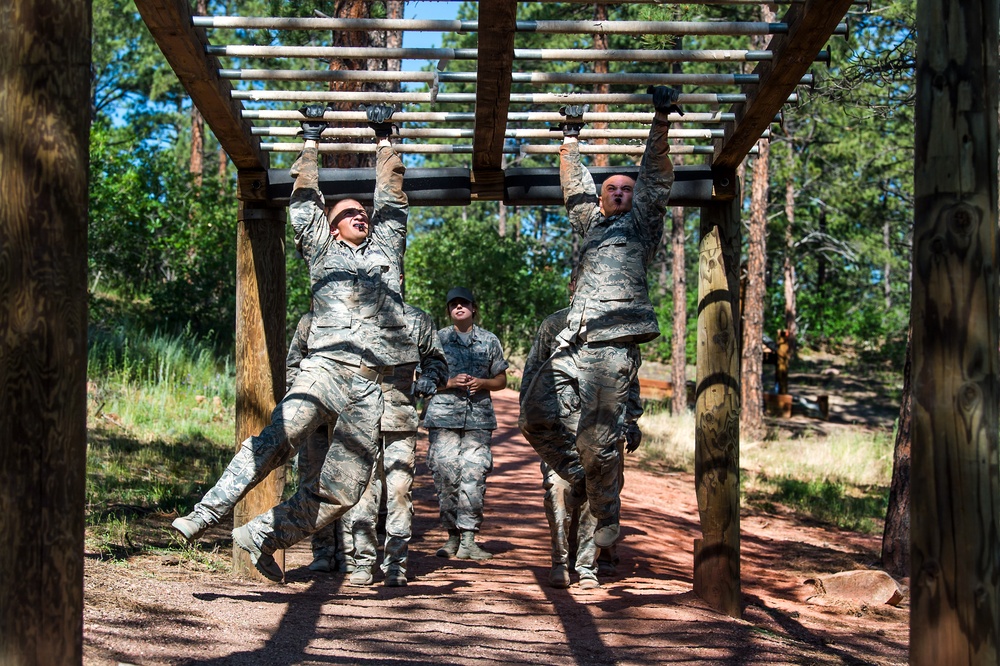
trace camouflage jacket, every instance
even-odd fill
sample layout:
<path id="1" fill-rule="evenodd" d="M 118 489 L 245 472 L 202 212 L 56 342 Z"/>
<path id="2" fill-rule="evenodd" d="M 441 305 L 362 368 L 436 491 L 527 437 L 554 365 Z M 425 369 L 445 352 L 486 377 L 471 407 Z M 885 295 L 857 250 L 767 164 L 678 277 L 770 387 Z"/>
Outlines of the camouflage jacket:
<path id="1" fill-rule="evenodd" d="M 542 366 L 556 351 L 559 346 L 558 334 L 565 329 L 570 308 L 564 308 L 547 317 L 540 326 L 524 364 L 521 383 L 520 400 L 524 400 L 531 382 Z M 630 385 L 625 417 L 627 423 L 636 423 L 644 411 L 642 407 L 638 377 Z M 560 401 L 568 411 L 574 409 L 579 409 L 579 399 L 575 398 L 575 405 L 563 400 Z"/>
<path id="2" fill-rule="evenodd" d="M 634 190 L 632 210 L 609 218 L 601 214 L 596 188 L 592 176 L 581 164 L 578 143 L 563 144 L 560 150 L 560 180 L 570 222 L 582 238 L 578 280 L 568 319 L 568 334 L 572 336 L 585 330 L 586 340 L 594 342 L 621 340 L 644 342 L 659 336 L 657 317 L 648 296 L 647 270 L 663 235 L 664 219 L 674 178 L 673 168 L 668 152 L 667 123 L 653 120 Z"/>
<path id="3" fill-rule="evenodd" d="M 419 364 L 421 375 L 430 378 L 439 387 L 445 386 L 448 378 L 447 362 L 430 316 L 419 308 L 403 303 L 407 330 L 411 343 L 392 372 L 384 377 L 382 384 L 385 408 L 379 425 L 383 431 L 417 431 L 419 420 L 412 391 L 415 372 Z M 308 338 L 313 316 L 313 312 L 307 312 L 300 320 L 292 339 L 286 359 L 286 393 L 300 370 L 301 360 L 309 354 Z"/>
<path id="4" fill-rule="evenodd" d="M 363 362 L 370 366 L 395 365 L 408 342 L 400 285 L 401 262 L 405 251 L 408 203 L 402 188 L 405 167 L 390 146 L 380 146 L 377 153 L 376 186 L 370 236 L 357 248 L 332 236 L 324 208 L 325 200 L 318 186 L 317 154 L 315 148 L 307 148 L 296 162 L 298 179 L 290 200 L 290 215 L 295 234 L 295 241 L 309 268 L 314 312 L 310 334 L 310 355 L 320 356 L 355 365 Z"/>
<path id="5" fill-rule="evenodd" d="M 504 372 L 509 366 L 497 337 L 492 333 L 474 325 L 468 343 L 464 343 L 452 326 L 438 330 L 438 336 L 443 347 L 448 364 L 449 378 L 463 373 L 482 378 L 492 378 Z M 430 399 L 423 425 L 428 428 L 470 429 L 494 430 L 497 425 L 489 390 L 470 395 L 463 389 L 449 389 L 439 392 Z"/>

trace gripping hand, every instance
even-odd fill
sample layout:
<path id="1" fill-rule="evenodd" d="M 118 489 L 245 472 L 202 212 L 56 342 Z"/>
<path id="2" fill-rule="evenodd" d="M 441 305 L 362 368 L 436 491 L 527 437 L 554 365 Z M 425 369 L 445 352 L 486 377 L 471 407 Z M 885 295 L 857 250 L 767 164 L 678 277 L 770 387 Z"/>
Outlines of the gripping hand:
<path id="1" fill-rule="evenodd" d="M 364 106 L 362 107 L 366 114 L 369 126 L 374 130 L 376 137 L 380 139 L 389 137 L 393 132 L 394 125 L 388 122 L 394 112 L 394 107 L 390 105 L 377 104 L 379 105 Z"/>
<path id="2" fill-rule="evenodd" d="M 638 449 L 642 439 L 642 433 L 637 424 L 631 423 L 626 425 L 625 435 L 626 445 L 626 450 L 628 453 L 632 453 Z"/>
<path id="3" fill-rule="evenodd" d="M 437 386 L 430 378 L 424 377 L 420 377 L 414 382 L 413 393 L 418 398 L 427 398 L 436 394 L 437 390 Z"/>
<path id="4" fill-rule="evenodd" d="M 564 137 L 578 137 L 582 128 L 586 125 L 583 120 L 583 116 L 587 111 L 590 105 L 567 105 L 559 108 L 560 113 L 565 116 L 565 120 L 560 124 L 559 128 L 563 133 Z"/>
<path id="5" fill-rule="evenodd" d="M 300 108 L 299 110 L 306 118 L 301 124 L 301 129 L 300 133 L 304 139 L 309 139 L 319 141 L 323 132 L 329 125 L 323 118 L 326 108 L 319 105 L 308 105 Z"/>
<path id="6" fill-rule="evenodd" d="M 649 86 L 646 93 L 652 95 L 652 102 L 655 110 L 667 114 L 674 112 L 684 115 L 677 103 L 680 95 L 679 91 L 673 88 L 665 86 Z"/>

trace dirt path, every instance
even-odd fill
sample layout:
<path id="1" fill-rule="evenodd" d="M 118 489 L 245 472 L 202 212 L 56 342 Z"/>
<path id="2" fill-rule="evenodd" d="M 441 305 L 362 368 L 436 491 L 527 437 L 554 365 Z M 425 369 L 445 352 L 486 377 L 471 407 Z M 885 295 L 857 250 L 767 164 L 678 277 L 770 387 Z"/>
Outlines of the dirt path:
<path id="1" fill-rule="evenodd" d="M 415 484 L 415 536 L 411 544 L 411 581 L 407 588 L 348 587 L 342 574 L 314 574 L 306 568 L 311 556 L 304 542 L 288 552 L 285 585 L 238 581 L 227 575 L 196 571 L 170 557 L 135 557 L 124 565 L 88 557 L 85 596 L 85 664 L 225 664 L 272 665 L 319 664 L 905 664 L 908 657 L 908 608 L 805 604 L 802 581 L 811 575 L 872 566 L 878 551 L 877 538 L 804 524 L 786 516 L 749 514 L 743 515 L 742 576 L 746 608 L 742 621 L 713 613 L 692 592 L 692 541 L 699 533 L 693 478 L 689 475 L 654 476 L 628 469 L 623 497 L 623 537 L 618 575 L 595 590 L 558 590 L 548 587 L 549 553 L 537 457 L 516 429 L 517 395 L 509 390 L 494 395 L 500 421 L 494 444 L 495 468 L 488 481 L 487 514 L 480 541 L 497 556 L 491 561 L 478 564 L 432 556 L 445 537 L 436 520 L 437 506 L 429 473 L 421 464 Z M 217 531 L 225 548 L 225 532 Z"/>

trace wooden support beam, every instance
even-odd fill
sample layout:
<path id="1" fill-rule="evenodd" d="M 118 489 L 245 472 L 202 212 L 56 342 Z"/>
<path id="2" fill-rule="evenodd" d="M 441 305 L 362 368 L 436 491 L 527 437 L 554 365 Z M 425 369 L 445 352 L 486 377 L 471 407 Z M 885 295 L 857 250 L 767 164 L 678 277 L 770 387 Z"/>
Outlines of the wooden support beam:
<path id="1" fill-rule="evenodd" d="M 740 235 L 740 198 L 702 206 L 697 350 L 695 461 L 696 493 L 703 537 L 694 543 L 694 591 L 714 609 L 731 617 L 741 617 L 739 493 L 739 409 L 740 405 L 739 354 L 740 327 L 738 319 Z"/>
<path id="2" fill-rule="evenodd" d="M 90 2 L 81 0 L 6 0 L 0 11 L 0 257 L 0 573 L 0 664 L 29 666 L 83 662 L 83 594 L 86 439 L 88 161 L 91 34 Z"/>
<path id="3" fill-rule="evenodd" d="M 236 393 L 236 443 L 237 449 L 246 438 L 257 434 L 270 423 L 272 411 L 285 392 L 285 360 L 287 351 L 285 325 L 286 298 L 284 245 L 286 208 L 271 208 L 252 202 L 241 201 L 239 205 L 237 243 Z M 240 526 L 279 503 L 284 487 L 284 466 L 273 472 L 238 503 L 234 511 L 234 526 Z M 234 571 L 239 575 L 264 580 L 250 562 L 248 554 L 234 545 Z M 274 554 L 276 562 L 284 569 L 284 552 L 280 551 Z"/>
<path id="4" fill-rule="evenodd" d="M 193 27 L 189 2 L 185 0 L 136 0 L 136 5 L 143 19 L 170 65 L 237 169 L 263 170 L 269 166 L 268 157 L 259 150 L 259 139 L 251 134 L 251 123 L 242 118 L 242 103 L 232 99 L 230 82 L 219 77 L 220 64 L 218 59 L 205 53 L 208 42 L 204 29 Z"/>
<path id="5" fill-rule="evenodd" d="M 986 665 L 1000 662 L 1000 454 L 998 450 L 1000 391 L 998 260 L 998 112 L 1000 105 L 1000 64 L 998 60 L 1000 13 L 996 0 L 920 0 L 917 5 L 913 268 L 912 273 L 912 391 L 910 663 L 916 666 L 943 664 Z"/>
<path id="6" fill-rule="evenodd" d="M 478 37 L 478 67 L 476 91 L 475 128 L 472 167 L 473 196 L 478 199 L 498 200 L 503 197 L 503 149 L 512 78 L 517 0 L 482 0 L 479 4 L 480 30 Z"/>
<path id="7" fill-rule="evenodd" d="M 726 136 L 717 142 L 713 165 L 725 168 L 735 169 L 771 123 L 851 6 L 854 0 L 807 0 L 791 7 L 782 21 L 788 25 L 788 33 L 773 36 L 767 48 L 773 55 L 772 59 L 759 62 L 752 74 L 759 76 L 759 85 L 742 85 L 742 92 L 747 96 L 745 104 L 736 104 L 730 109 L 736 116 L 736 122 L 726 127 Z"/>

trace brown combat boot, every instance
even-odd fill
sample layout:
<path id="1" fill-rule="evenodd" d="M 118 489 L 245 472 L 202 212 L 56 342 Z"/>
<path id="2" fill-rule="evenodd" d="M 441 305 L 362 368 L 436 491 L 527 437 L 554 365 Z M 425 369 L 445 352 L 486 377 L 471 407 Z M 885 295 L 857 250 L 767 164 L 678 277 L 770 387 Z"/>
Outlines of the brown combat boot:
<path id="1" fill-rule="evenodd" d="M 460 544 L 460 531 L 456 529 L 449 530 L 449 535 L 448 539 L 444 545 L 436 551 L 436 556 L 444 558 L 451 558 L 456 556 L 458 552 Z"/>
<path id="2" fill-rule="evenodd" d="M 475 532 L 470 530 L 461 532 L 461 539 L 457 554 L 457 559 L 487 560 L 493 558 L 492 554 L 482 549 L 474 540 Z"/>

